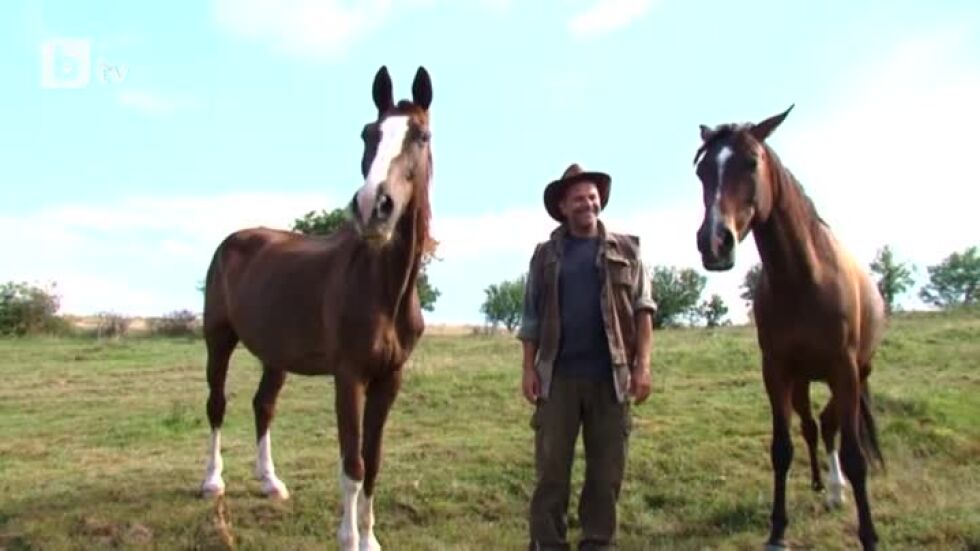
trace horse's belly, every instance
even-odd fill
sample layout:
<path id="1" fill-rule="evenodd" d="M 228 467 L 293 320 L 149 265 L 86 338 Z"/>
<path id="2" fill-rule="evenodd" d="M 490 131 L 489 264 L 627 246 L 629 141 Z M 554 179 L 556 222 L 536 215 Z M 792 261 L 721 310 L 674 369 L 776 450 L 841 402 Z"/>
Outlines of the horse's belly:
<path id="1" fill-rule="evenodd" d="M 334 367 L 329 360 L 328 356 L 325 354 L 311 354 L 297 358 L 285 362 L 284 369 L 289 372 L 304 375 L 332 375 L 334 372 Z"/>

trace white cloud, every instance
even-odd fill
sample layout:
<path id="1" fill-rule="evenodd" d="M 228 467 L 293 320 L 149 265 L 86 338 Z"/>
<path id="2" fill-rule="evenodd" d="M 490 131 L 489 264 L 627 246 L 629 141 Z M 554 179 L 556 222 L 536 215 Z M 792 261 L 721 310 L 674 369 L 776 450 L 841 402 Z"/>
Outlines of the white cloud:
<path id="1" fill-rule="evenodd" d="M 213 0 L 213 14 L 218 25 L 233 34 L 252 40 L 267 42 L 280 51 L 294 56 L 332 60 L 344 57 L 352 46 L 386 26 L 400 9 L 411 10 L 431 9 L 441 2 L 448 4 L 448 0 Z M 477 6 L 481 11 L 501 15 L 510 11 L 512 0 L 479 0 Z"/>
<path id="2" fill-rule="evenodd" d="M 525 271 L 536 243 L 547 238 L 556 226 L 541 207 L 517 209 L 468 217 L 438 216 L 433 218 L 433 235 L 441 242 L 436 255 L 442 260 L 431 265 L 429 272 L 432 283 L 442 291 L 434 318 L 441 322 L 455 323 L 472 322 L 479 319 L 479 307 L 483 297 L 483 289 L 489 284 L 516 277 Z M 652 209 L 637 210 L 624 215 L 601 215 L 606 227 L 612 231 L 632 234 L 640 236 L 642 256 L 647 265 L 689 267 L 704 273 L 696 247 L 695 232 L 703 216 L 698 202 L 688 204 L 671 204 Z M 753 243 L 748 239 L 740 249 L 735 267 L 731 272 L 709 275 L 704 297 L 718 292 L 729 306 L 731 319 L 740 322 L 746 319 L 745 308 L 738 289 L 746 270 L 759 259 Z"/>
<path id="3" fill-rule="evenodd" d="M 367 0 L 360 2 L 348 2 L 337 0 L 215 0 L 214 5 L 214 15 L 219 25 L 235 34 L 251 39 L 271 42 L 274 47 L 290 54 L 305 56 L 334 58 L 342 56 L 350 45 L 371 31 L 382 25 L 394 3 L 390 0 Z"/>
<path id="4" fill-rule="evenodd" d="M 371 33 L 383 27 L 388 21 L 397 7 L 403 6 L 408 9 L 427 9 L 435 5 L 435 0 L 365 0 L 357 1 L 335 0 L 214 0 L 213 13 L 219 26 L 237 35 L 253 40 L 269 42 L 276 49 L 288 54 L 304 57 L 334 59 L 343 57 L 351 46 Z"/>
<path id="5" fill-rule="evenodd" d="M 481 8 L 494 14 L 504 14 L 510 11 L 513 5 L 513 0 L 479 0 L 479 4 Z"/>
<path id="6" fill-rule="evenodd" d="M 118 101 L 122 106 L 146 113 L 153 114 L 160 114 L 169 113 L 178 110 L 197 107 L 200 103 L 194 99 L 144 90 L 122 90 L 117 97 Z"/>
<path id="7" fill-rule="evenodd" d="M 569 31 L 575 36 L 581 38 L 602 35 L 624 27 L 646 14 L 651 8 L 654 0 L 594 0 L 593 4 L 587 9 L 574 16 L 568 23 Z"/>
<path id="8" fill-rule="evenodd" d="M 0 217 L 0 244 L 7 260 L 0 269 L 0 281 L 57 282 L 62 301 L 62 312 L 83 314 L 109 310 L 130 315 L 156 315 L 182 308 L 200 310 L 200 295 L 194 288 L 202 278 L 215 248 L 229 232 L 245 227 L 261 225 L 287 229 L 292 221 L 308 211 L 329 208 L 332 203 L 323 193 L 230 193 L 221 195 L 160 198 L 156 197 L 136 197 L 95 205 L 60 205 L 21 215 Z"/>
<path id="9" fill-rule="evenodd" d="M 799 179 L 841 242 L 866 266 L 880 246 L 890 244 L 900 261 L 910 261 L 918 267 L 916 289 L 899 299 L 904 307 L 923 307 L 915 295 L 927 276 L 925 268 L 951 253 L 980 243 L 974 215 L 980 200 L 980 188 L 976 181 L 975 133 L 980 124 L 980 61 L 968 54 L 969 40 L 976 40 L 964 25 L 906 39 L 869 63 L 852 68 L 823 104 L 799 104 L 770 140 L 783 161 Z M 554 225 L 539 206 L 471 217 L 435 216 L 434 231 L 442 243 L 438 254 L 445 259 L 430 268 L 433 283 L 443 291 L 434 318 L 443 323 L 477 320 L 485 286 L 524 272 L 535 242 L 545 239 Z M 759 259 L 751 234 L 738 248 L 734 269 L 721 273 L 703 271 L 694 238 L 703 213 L 696 196 L 677 203 L 602 217 L 610 229 L 640 235 L 644 259 L 651 265 L 692 267 L 708 277 L 704 297 L 718 292 L 730 308 L 729 318 L 739 323 L 748 319 L 746 306 L 739 296 L 744 273 Z M 787 107 L 775 106 L 772 113 L 759 114 L 758 119 Z"/>
<path id="10" fill-rule="evenodd" d="M 825 106 L 798 106 L 772 138 L 782 159 L 799 178 L 841 241 L 863 262 L 870 262 L 877 248 L 890 243 L 900 260 L 911 260 L 920 266 L 920 277 L 925 275 L 925 266 L 936 263 L 951 252 L 980 243 L 975 221 L 976 205 L 980 203 L 980 191 L 976 179 L 976 130 L 980 125 L 980 61 L 968 54 L 969 40 L 976 40 L 967 27 L 957 25 L 900 42 L 878 63 L 856 68 L 853 78 Z"/>

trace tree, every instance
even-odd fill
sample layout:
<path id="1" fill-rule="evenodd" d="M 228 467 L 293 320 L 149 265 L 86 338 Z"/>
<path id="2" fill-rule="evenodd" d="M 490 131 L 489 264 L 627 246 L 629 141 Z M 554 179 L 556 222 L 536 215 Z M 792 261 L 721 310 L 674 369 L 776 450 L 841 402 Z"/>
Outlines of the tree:
<path id="1" fill-rule="evenodd" d="M 877 286 L 884 300 L 887 312 L 891 313 L 894 309 L 896 297 L 911 287 L 914 282 L 909 267 L 904 263 L 895 261 L 893 250 L 887 245 L 878 251 L 870 266 L 872 272 L 878 275 Z"/>
<path id="2" fill-rule="evenodd" d="M 56 294 L 54 283 L 46 288 L 28 284 L 24 282 L 8 282 L 0 285 L 0 335 L 13 335 L 20 336 L 32 334 L 61 331 L 64 327 L 64 322 L 55 315 L 60 305 L 60 297 Z"/>
<path id="3" fill-rule="evenodd" d="M 498 284 L 492 284 L 485 289 L 486 299 L 479 309 L 485 316 L 487 321 L 495 328 L 501 322 L 509 331 L 513 331 L 521 321 L 523 306 L 523 297 L 526 278 L 526 274 L 514 280 L 504 281 Z"/>
<path id="4" fill-rule="evenodd" d="M 743 282 L 740 287 L 743 290 L 739 297 L 748 302 L 749 306 L 754 302 L 755 295 L 762 273 L 762 263 L 755 263 L 745 274 Z"/>
<path id="5" fill-rule="evenodd" d="M 327 235 L 338 229 L 347 219 L 347 215 L 344 209 L 338 208 L 329 212 L 323 209 L 319 212 L 311 211 L 294 221 L 292 230 L 309 235 Z M 426 270 L 429 260 L 426 258 L 417 279 L 417 288 L 422 309 L 432 312 L 435 304 L 441 292 L 430 284 Z"/>
<path id="6" fill-rule="evenodd" d="M 955 252 L 944 259 L 941 263 L 928 268 L 930 282 L 920 290 L 920 296 L 925 302 L 944 309 L 960 305 L 971 305 L 980 301 L 980 259 L 976 246 L 971 246 L 961 253 Z"/>
<path id="7" fill-rule="evenodd" d="M 679 269 L 675 267 L 664 267 L 656 266 L 653 271 L 652 286 L 652 295 L 657 304 L 657 311 L 654 317 L 654 327 L 658 328 L 679 325 L 680 319 L 697 311 L 698 301 L 706 283 L 706 278 L 691 268 Z"/>
<path id="8" fill-rule="evenodd" d="M 707 327 L 716 327 L 730 323 L 724 319 L 729 310 L 720 295 L 716 294 L 712 294 L 711 298 L 703 302 L 698 309 L 698 314 L 705 320 Z"/>
<path id="9" fill-rule="evenodd" d="M 312 211 L 308 212 L 301 218 L 294 221 L 292 230 L 309 235 L 326 235 L 331 233 L 337 229 L 346 221 L 347 217 L 345 210 L 340 208 L 331 211 L 321 210 L 320 212 Z"/>

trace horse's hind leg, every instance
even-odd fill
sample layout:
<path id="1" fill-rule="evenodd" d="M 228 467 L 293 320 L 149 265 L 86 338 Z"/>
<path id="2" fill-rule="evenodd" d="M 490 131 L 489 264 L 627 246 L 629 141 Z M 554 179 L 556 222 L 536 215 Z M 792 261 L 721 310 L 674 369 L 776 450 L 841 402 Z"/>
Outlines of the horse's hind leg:
<path id="1" fill-rule="evenodd" d="M 383 377 L 372 381 L 367 390 L 364 418 L 363 458 L 365 463 L 365 474 L 363 490 L 358 497 L 358 525 L 361 551 L 380 551 L 381 547 L 374 533 L 374 522 L 373 499 L 375 484 L 381 463 L 383 431 L 388 414 L 400 388 L 402 370 L 398 369 Z"/>
<path id="2" fill-rule="evenodd" d="M 229 325 L 223 324 L 218 326 L 206 327 L 205 334 L 207 353 L 207 365 L 206 369 L 209 392 L 206 409 L 211 429 L 209 452 L 205 477 L 201 487 L 202 496 L 207 497 L 222 495 L 225 489 L 225 484 L 222 477 L 223 469 L 223 460 L 221 454 L 221 432 L 226 405 L 224 389 L 230 356 L 238 342 L 238 337 Z"/>
<path id="3" fill-rule="evenodd" d="M 845 494 L 846 482 L 843 475 L 835 442 L 836 436 L 839 426 L 837 407 L 834 397 L 832 395 L 820 415 L 820 428 L 821 434 L 827 454 L 828 468 L 828 484 L 827 505 L 832 508 L 840 508 L 845 501 Z"/>
<path id="4" fill-rule="evenodd" d="M 255 475 L 261 482 L 262 492 L 269 497 L 284 499 L 288 499 L 289 493 L 285 485 L 276 475 L 272 455 L 271 432 L 270 428 L 275 412 L 275 405 L 278 394 L 284 384 L 286 375 L 284 371 L 267 366 L 263 366 L 263 373 L 259 387 L 253 399 L 253 405 L 258 449 L 256 462 Z"/>
<path id="5" fill-rule="evenodd" d="M 852 487 L 858 515 L 858 534 L 863 547 L 866 551 L 876 548 L 877 536 L 872 520 L 866 486 L 867 462 L 861 447 L 861 442 L 859 434 L 861 394 L 856 362 L 851 358 L 850 365 L 845 366 L 841 380 L 835 382 L 832 388 L 840 419 L 842 463 L 844 472 Z"/>
<path id="6" fill-rule="evenodd" d="M 818 439 L 818 428 L 812 414 L 809 393 L 809 382 L 800 379 L 794 386 L 793 395 L 793 407 L 801 419 L 801 431 L 807 445 L 811 470 L 811 486 L 813 490 L 818 492 L 823 490 L 823 486 L 817 457 Z"/>

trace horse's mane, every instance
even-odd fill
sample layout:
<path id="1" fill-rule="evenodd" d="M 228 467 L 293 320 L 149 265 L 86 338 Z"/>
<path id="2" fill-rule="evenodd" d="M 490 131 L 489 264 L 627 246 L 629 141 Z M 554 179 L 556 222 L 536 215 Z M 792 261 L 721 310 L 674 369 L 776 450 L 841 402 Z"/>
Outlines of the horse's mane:
<path id="1" fill-rule="evenodd" d="M 811 197 L 807 194 L 803 186 L 791 171 L 783 164 L 778 156 L 775 152 L 768 144 L 762 143 L 767 155 L 770 160 L 770 165 L 776 175 L 779 185 L 788 186 L 796 191 L 801 201 L 804 212 L 817 222 L 829 228 L 829 224 L 821 217 L 814 204 Z"/>
<path id="2" fill-rule="evenodd" d="M 732 123 L 718 125 L 712 132 L 708 139 L 706 139 L 696 152 L 693 162 L 696 165 L 707 151 L 717 142 L 731 138 L 737 131 L 748 128 L 750 125 L 747 123 L 740 124 Z"/>
<path id="3" fill-rule="evenodd" d="M 429 195 L 429 188 L 433 171 L 433 160 L 431 146 L 427 151 L 427 156 L 424 170 L 418 176 L 417 185 L 414 186 L 413 201 L 418 209 L 415 221 L 415 232 L 416 244 L 423 264 L 434 255 L 438 242 L 432 238 L 430 231 L 431 215 L 431 207 Z M 428 126 L 428 115 L 412 102 L 406 99 L 401 99 L 395 107 L 395 111 L 418 120 Z"/>

